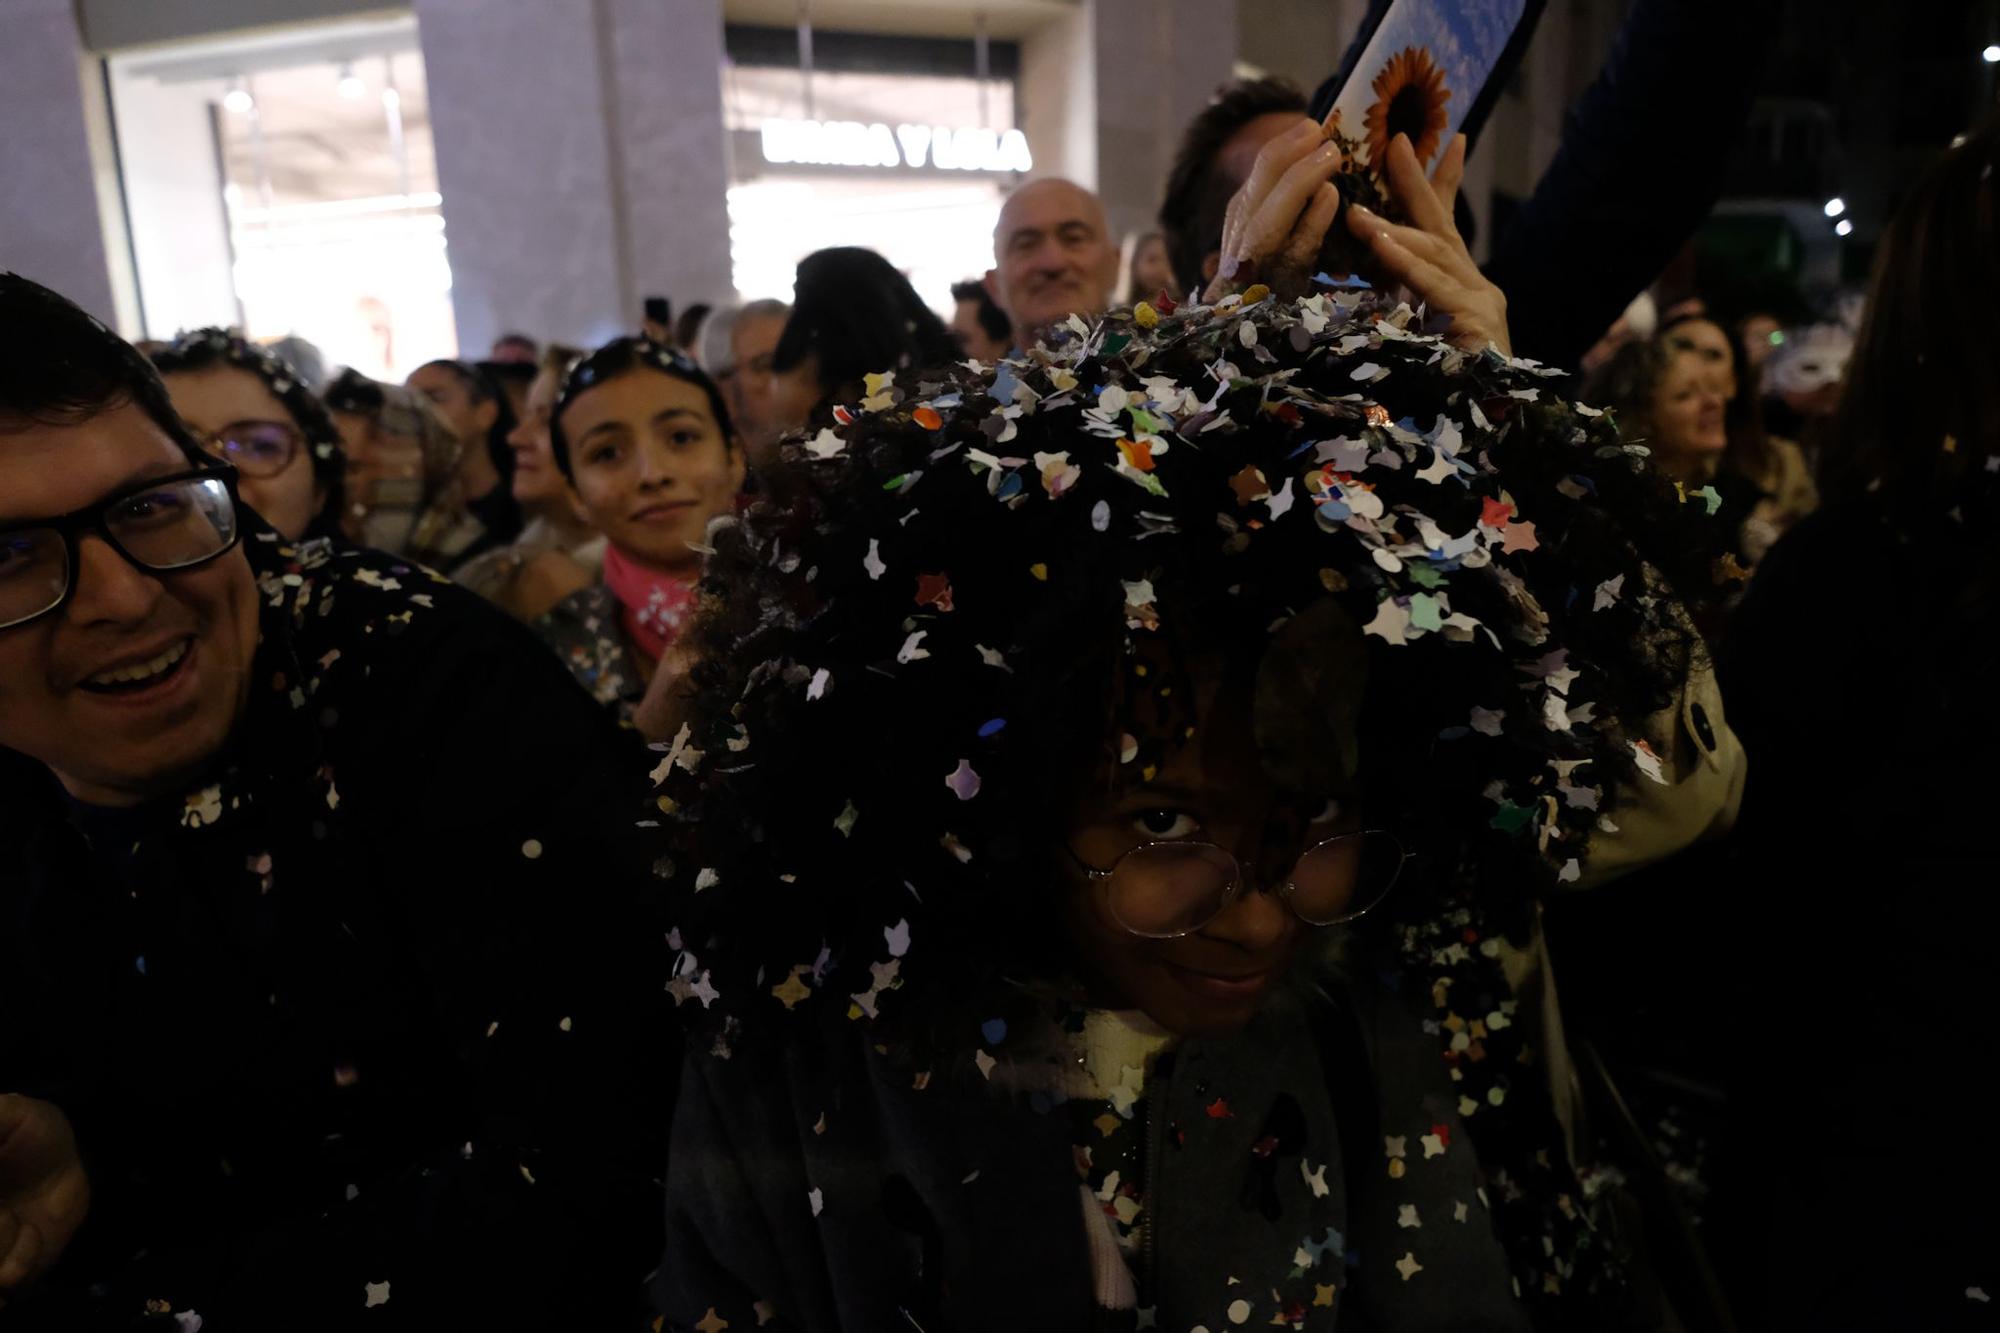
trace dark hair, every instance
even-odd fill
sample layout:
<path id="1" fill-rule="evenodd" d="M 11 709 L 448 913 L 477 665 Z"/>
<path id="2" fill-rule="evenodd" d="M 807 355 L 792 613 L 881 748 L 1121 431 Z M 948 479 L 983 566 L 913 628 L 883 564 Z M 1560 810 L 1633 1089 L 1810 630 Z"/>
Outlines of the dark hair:
<path id="1" fill-rule="evenodd" d="M 1875 491 L 1901 522 L 1915 525 L 1956 505 L 1991 506 L 1995 479 L 1988 462 L 2000 452 L 2000 340 L 1992 325 L 2000 303 L 2000 115 L 1995 115 L 1925 172 L 1903 202 L 1880 243 L 1867 309 L 1853 351 L 1824 471 L 1831 498 L 1844 499 Z"/>
<path id="2" fill-rule="evenodd" d="M 1675 355 L 1658 337 L 1628 341 L 1584 380 L 1579 389 L 1579 399 L 1608 409 L 1622 417 L 1621 426 L 1650 421 L 1654 397 Z"/>
<path id="3" fill-rule="evenodd" d="M 1283 78 L 1269 77 L 1234 82 L 1221 88 L 1184 131 L 1157 216 L 1167 243 L 1170 262 L 1184 292 L 1197 295 L 1204 287 L 1203 262 L 1219 246 L 1227 204 L 1241 183 L 1227 178 L 1221 170 L 1220 156 L 1227 142 L 1248 123 L 1264 115 L 1285 112 L 1308 113 L 1308 98 L 1298 86 Z"/>
<path id="4" fill-rule="evenodd" d="M 524 386 L 532 381 L 537 371 L 537 364 L 541 353 L 537 349 L 536 360 L 524 361 L 502 361 L 482 360 L 475 363 L 476 369 L 498 387 L 515 384 Z"/>
<path id="5" fill-rule="evenodd" d="M 28 425 L 74 425 L 129 403 L 140 407 L 194 462 L 212 462 L 177 414 L 155 368 L 138 350 L 65 297 L 17 274 L 0 270 L 0 433 Z"/>
<path id="6" fill-rule="evenodd" d="M 954 283 L 950 290 L 954 302 L 976 301 L 976 318 L 983 332 L 990 338 L 1004 344 L 1011 342 L 1012 334 L 1011 322 L 1005 312 L 999 307 L 982 281 L 974 279 Z"/>
<path id="7" fill-rule="evenodd" d="M 417 369 L 442 368 L 454 375 L 465 389 L 473 403 L 492 402 L 497 406 L 495 420 L 487 432 L 485 443 L 486 452 L 501 480 L 500 491 L 505 494 L 510 488 L 515 466 L 515 456 L 506 441 L 518 422 L 511 403 L 504 390 L 482 370 L 463 361 L 441 358 L 425 363 Z"/>
<path id="8" fill-rule="evenodd" d="M 344 504 L 346 456 L 340 435 L 321 400 L 290 363 L 268 349 L 249 342 L 239 334 L 217 327 L 186 331 L 151 355 L 152 364 L 162 376 L 198 372 L 219 367 L 240 369 L 255 375 L 279 402 L 306 442 L 307 455 L 324 500 L 305 530 L 304 537 L 337 537 Z"/>
<path id="9" fill-rule="evenodd" d="M 525 347 L 532 354 L 539 354 L 539 349 L 536 340 L 523 333 L 515 332 L 504 333 L 494 340 L 492 347 L 497 348 L 504 345 L 512 344 Z"/>
<path id="10" fill-rule="evenodd" d="M 788 371 L 815 354 L 822 394 L 830 395 L 860 384 L 866 374 L 946 364 L 957 355 L 944 323 L 926 306 L 905 277 L 877 252 L 860 247 L 833 247 L 809 254 L 798 264 L 792 312 L 771 358 L 774 371 Z"/>
<path id="11" fill-rule="evenodd" d="M 693 345 L 703 321 L 711 311 L 711 305 L 697 302 L 685 308 L 674 323 L 673 334 L 676 350 L 686 350 Z"/>
<path id="12" fill-rule="evenodd" d="M 565 411 L 578 396 L 592 388 L 638 369 L 647 368 L 696 386 L 704 392 L 727 449 L 736 445 L 733 423 L 718 386 L 693 360 L 648 338 L 628 335 L 617 338 L 568 364 L 550 418 L 551 449 L 557 465 L 567 480 L 575 481 L 567 436 L 561 421 Z"/>

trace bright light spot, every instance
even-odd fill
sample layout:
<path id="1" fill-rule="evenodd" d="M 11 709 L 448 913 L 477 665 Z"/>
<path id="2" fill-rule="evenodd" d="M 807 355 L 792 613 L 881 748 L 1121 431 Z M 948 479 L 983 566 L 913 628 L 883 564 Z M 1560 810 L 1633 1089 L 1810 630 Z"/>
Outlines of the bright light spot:
<path id="1" fill-rule="evenodd" d="M 1830 218 L 1836 218 L 1846 211 L 1846 205 L 1843 198 L 1837 196 L 1827 200 L 1823 207 L 1824 214 Z"/>
<path id="2" fill-rule="evenodd" d="M 1988 45 L 1981 53 L 1983 61 L 1990 64 L 2000 63 L 2000 45 Z"/>
<path id="3" fill-rule="evenodd" d="M 366 90 L 364 81 L 355 73 L 351 66 L 344 66 L 341 71 L 338 79 L 337 88 L 339 95 L 345 100 L 358 100 L 363 96 Z"/>
<path id="4" fill-rule="evenodd" d="M 400 94 L 397 89 L 392 87 L 383 89 L 382 100 L 385 107 L 393 109 L 399 107 L 401 101 Z"/>
<path id="5" fill-rule="evenodd" d="M 1847 219 L 1843 219 L 1836 224 L 1835 229 L 1836 234 L 1843 237 L 1850 235 L 1854 229 L 1852 221 Z"/>
<path id="6" fill-rule="evenodd" d="M 247 113 L 254 108 L 254 98 L 245 88 L 233 87 L 226 92 L 222 100 L 224 107 L 231 112 L 239 114 Z"/>
<path id="7" fill-rule="evenodd" d="M 1786 339 L 1785 333 L 1781 330 L 1774 330 L 1768 336 L 1769 344 L 1775 347 L 1783 345 Z"/>

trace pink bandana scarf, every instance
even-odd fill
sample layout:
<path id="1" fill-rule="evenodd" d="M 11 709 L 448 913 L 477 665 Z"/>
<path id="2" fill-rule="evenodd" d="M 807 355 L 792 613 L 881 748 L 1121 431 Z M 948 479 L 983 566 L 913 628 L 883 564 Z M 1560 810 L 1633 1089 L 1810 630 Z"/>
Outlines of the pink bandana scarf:
<path id="1" fill-rule="evenodd" d="M 620 604 L 621 625 L 631 645 L 651 660 L 658 662 L 680 635 L 692 613 L 696 595 L 692 583 L 661 572 L 630 557 L 614 545 L 606 545 L 603 570 L 604 580 Z"/>

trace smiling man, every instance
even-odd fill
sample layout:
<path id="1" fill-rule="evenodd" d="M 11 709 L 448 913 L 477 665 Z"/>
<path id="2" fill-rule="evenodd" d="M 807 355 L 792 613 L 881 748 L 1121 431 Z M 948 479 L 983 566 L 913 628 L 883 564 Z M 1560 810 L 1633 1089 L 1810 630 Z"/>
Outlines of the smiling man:
<path id="1" fill-rule="evenodd" d="M 11 1327 L 247 1327 L 610 1327 L 636 1311 L 659 1224 L 653 1127 L 666 1113 L 661 1061 L 630 1058 L 663 1042 L 643 886 L 616 736 L 527 632 L 428 571 L 376 553 L 282 539 L 237 498 L 235 474 L 200 451 L 139 354 L 53 292 L 0 273 L 0 1304 Z"/>
<path id="2" fill-rule="evenodd" d="M 994 235 L 995 267 L 986 274 L 986 288 L 1010 320 L 1017 342 L 1031 343 L 1036 333 L 1074 313 L 1090 320 L 1107 310 L 1118 275 L 1119 256 L 1101 201 L 1085 188 L 1060 178 L 1046 178 L 1021 185 L 1004 201 Z"/>

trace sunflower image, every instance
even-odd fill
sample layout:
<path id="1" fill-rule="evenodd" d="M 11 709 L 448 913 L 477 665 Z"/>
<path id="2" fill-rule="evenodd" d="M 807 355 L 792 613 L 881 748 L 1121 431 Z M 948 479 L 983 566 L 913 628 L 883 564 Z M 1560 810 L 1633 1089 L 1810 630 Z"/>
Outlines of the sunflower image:
<path id="1" fill-rule="evenodd" d="M 1447 124 L 1446 107 L 1451 95 L 1442 71 L 1423 47 L 1407 47 L 1391 58 L 1373 80 L 1372 89 L 1377 97 L 1364 114 L 1365 138 L 1370 163 L 1381 164 L 1391 141 L 1398 133 L 1408 135 L 1418 163 L 1426 163 L 1439 146 Z"/>

